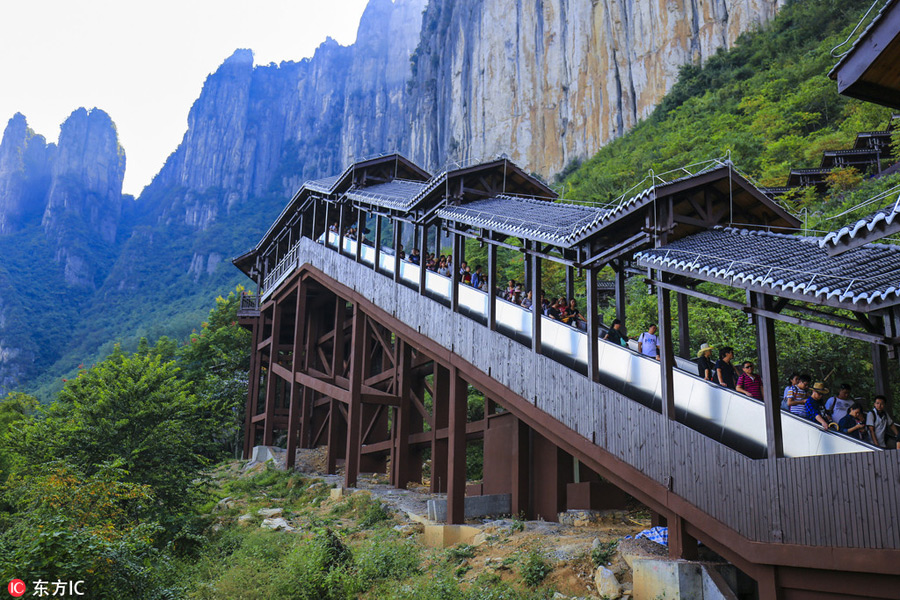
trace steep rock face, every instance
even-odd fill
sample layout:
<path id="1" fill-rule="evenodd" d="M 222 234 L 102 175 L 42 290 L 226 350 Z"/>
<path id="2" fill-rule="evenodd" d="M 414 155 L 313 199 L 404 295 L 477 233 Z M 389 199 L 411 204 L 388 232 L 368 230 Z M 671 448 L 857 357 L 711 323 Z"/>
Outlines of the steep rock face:
<path id="1" fill-rule="evenodd" d="M 312 59 L 254 67 L 252 51 L 238 50 L 206 79 L 201 95 L 190 110 L 187 131 L 180 145 L 142 196 L 141 201 L 159 201 L 158 222 L 185 224 L 202 231 L 246 199 L 269 194 L 281 195 L 293 192 L 303 180 L 339 170 L 351 158 L 403 147 L 403 137 L 408 127 L 404 92 L 410 74 L 409 57 L 417 44 L 424 0 L 372 0 L 360 22 L 357 44 L 346 48 L 329 38 L 316 51 Z"/>
<path id="2" fill-rule="evenodd" d="M 475 161 L 504 152 L 528 168 L 547 175 L 560 171 L 571 159 L 586 157 L 648 115 L 676 80 L 680 65 L 705 60 L 719 48 L 730 46 L 741 33 L 769 20 L 786 0 L 550 0 L 510 3 L 499 0 L 431 1 L 424 15 L 420 45 L 416 53 L 410 110 L 413 117 L 408 147 L 413 158 L 433 168 L 449 160 Z"/>
<path id="3" fill-rule="evenodd" d="M 62 125 L 42 222 L 46 235 L 57 242 L 56 260 L 65 266 L 66 282 L 70 285 L 94 287 L 94 266 L 93 254 L 98 245 L 111 245 L 115 242 L 122 209 L 122 185 L 125 169 L 125 154 L 118 141 L 115 125 L 106 113 L 96 108 L 89 111 L 79 108 Z"/>
<path id="4" fill-rule="evenodd" d="M 35 134 L 28 126 L 24 115 L 18 113 L 9 120 L 0 143 L 0 235 L 11 233 L 20 229 L 38 217 L 44 209 L 50 182 L 50 174 L 55 154 L 55 144 L 48 145 L 43 136 Z"/>
<path id="5" fill-rule="evenodd" d="M 371 0 L 361 19 L 345 90 L 343 128 L 340 142 L 342 149 L 341 164 L 345 165 L 361 158 L 406 147 L 409 127 L 407 116 L 407 84 L 410 78 L 410 57 L 414 52 L 418 43 L 425 0 Z"/>

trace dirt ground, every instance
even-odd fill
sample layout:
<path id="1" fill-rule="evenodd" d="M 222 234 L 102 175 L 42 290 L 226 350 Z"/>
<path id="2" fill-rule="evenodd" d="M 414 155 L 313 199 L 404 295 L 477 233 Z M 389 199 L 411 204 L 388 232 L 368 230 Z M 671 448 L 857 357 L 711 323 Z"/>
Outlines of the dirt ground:
<path id="1" fill-rule="evenodd" d="M 623 588 L 623 597 L 627 597 L 631 587 L 631 570 L 622 557 L 622 550 L 638 555 L 666 555 L 665 547 L 644 539 L 623 539 L 651 527 L 649 515 L 643 507 L 635 502 L 630 510 L 608 511 L 602 514 L 586 514 L 572 520 L 578 526 L 542 521 L 520 521 L 510 517 L 471 521 L 467 524 L 483 530 L 485 541 L 473 549 L 474 557 L 460 559 L 459 569 L 464 580 L 473 581 L 484 574 L 506 581 L 520 578 L 516 565 L 526 555 L 534 551 L 540 552 L 553 567 L 546 581 L 559 592 L 558 598 L 598 598 L 598 593 L 594 583 L 595 568 L 591 558 L 592 547 L 618 541 L 618 550 L 612 553 L 607 567 L 613 571 Z M 430 493 L 426 482 L 410 485 L 404 490 L 392 488 L 386 475 L 364 474 L 359 477 L 357 488 L 345 490 L 348 494 L 361 489 L 378 498 L 395 514 L 399 529 L 409 531 L 412 536 L 422 529 L 417 525 L 427 518 L 427 500 L 446 496 Z M 325 474 L 326 448 L 297 450 L 295 471 L 320 479 L 329 486 L 342 487 L 343 476 Z M 241 470 L 247 475 L 263 470 L 266 465 L 249 463 Z M 284 452 L 275 456 L 276 466 L 283 469 L 285 465 Z"/>

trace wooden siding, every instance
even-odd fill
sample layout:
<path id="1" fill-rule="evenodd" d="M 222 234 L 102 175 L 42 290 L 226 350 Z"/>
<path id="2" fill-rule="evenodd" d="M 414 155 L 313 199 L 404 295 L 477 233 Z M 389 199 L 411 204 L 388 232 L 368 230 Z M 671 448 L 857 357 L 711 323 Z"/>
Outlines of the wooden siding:
<path id="1" fill-rule="evenodd" d="M 679 423 L 666 420 L 663 415 L 544 356 L 534 354 L 531 349 L 401 285 L 306 238 L 301 243 L 297 266 L 308 263 L 365 297 L 402 322 L 456 354 L 570 429 L 662 485 L 669 485 L 672 492 L 752 541 L 851 548 L 900 549 L 900 506 L 900 462 L 896 452 L 865 453 L 755 461 Z"/>

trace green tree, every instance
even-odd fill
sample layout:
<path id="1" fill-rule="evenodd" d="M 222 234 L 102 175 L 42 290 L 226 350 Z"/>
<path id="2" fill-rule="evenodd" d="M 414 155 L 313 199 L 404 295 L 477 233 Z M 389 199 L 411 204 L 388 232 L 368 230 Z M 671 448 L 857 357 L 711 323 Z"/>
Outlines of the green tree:
<path id="1" fill-rule="evenodd" d="M 66 383 L 56 402 L 37 419 L 25 427 L 19 439 L 19 449 L 27 465 L 32 468 L 55 459 L 65 460 L 90 477 L 110 460 L 119 459 L 126 473 L 125 481 L 149 486 L 157 499 L 160 511 L 182 509 L 191 502 L 196 479 L 207 465 L 213 441 L 214 423 L 210 418 L 208 408 L 189 391 L 189 383 L 178 378 L 178 369 L 174 362 L 164 362 L 157 354 L 129 355 L 117 349 L 110 357 Z"/>

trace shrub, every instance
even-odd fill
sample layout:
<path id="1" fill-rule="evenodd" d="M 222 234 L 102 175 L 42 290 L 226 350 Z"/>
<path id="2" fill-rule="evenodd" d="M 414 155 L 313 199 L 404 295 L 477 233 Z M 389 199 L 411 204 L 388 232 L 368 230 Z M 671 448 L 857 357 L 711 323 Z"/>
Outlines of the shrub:
<path id="1" fill-rule="evenodd" d="M 522 564 L 520 571 L 524 582 L 531 587 L 536 587 L 543 581 L 550 572 L 553 569 L 540 552 L 536 550 L 532 550 L 526 556 Z"/>

